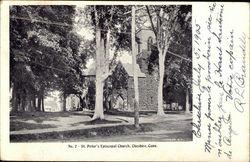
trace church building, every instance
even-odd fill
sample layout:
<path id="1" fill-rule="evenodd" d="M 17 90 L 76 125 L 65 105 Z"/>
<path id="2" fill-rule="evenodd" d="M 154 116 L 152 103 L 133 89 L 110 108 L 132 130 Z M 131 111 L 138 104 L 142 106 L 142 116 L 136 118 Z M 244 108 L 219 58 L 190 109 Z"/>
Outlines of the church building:
<path id="1" fill-rule="evenodd" d="M 157 73 L 150 73 L 148 67 L 148 59 L 151 54 L 151 48 L 153 44 L 154 42 L 155 44 L 155 38 L 154 33 L 150 30 L 140 30 L 136 35 L 137 49 L 138 53 L 137 58 L 137 63 L 139 66 L 137 69 L 138 77 L 139 99 L 139 107 L 140 111 L 147 110 L 157 110 L 157 100 L 158 80 L 157 82 L 158 77 Z M 134 100 L 134 88 L 133 77 L 132 64 L 128 65 L 129 64 L 122 64 L 125 70 L 128 75 L 127 83 L 127 87 L 122 89 L 117 89 L 113 91 L 116 93 L 113 93 L 115 100 L 119 103 L 114 107 L 119 107 L 120 109 L 124 109 L 133 110 Z M 114 76 L 118 71 L 119 70 L 114 70 Z M 120 72 L 122 69 L 118 67 Z"/>
<path id="2" fill-rule="evenodd" d="M 155 38 L 154 33 L 150 30 L 144 30 L 137 31 L 136 38 L 136 43 L 137 43 L 136 47 L 138 52 L 137 57 L 137 64 L 136 68 L 138 76 L 139 100 L 139 107 L 140 111 L 147 110 L 157 110 L 157 100 L 158 78 L 158 74 L 154 72 L 155 73 L 150 73 L 148 67 L 148 59 L 151 54 L 151 47 L 155 42 Z M 133 73 L 133 69 L 132 64 L 124 63 L 123 64 L 120 60 L 116 66 L 116 67 L 111 76 L 108 77 L 106 82 L 112 83 L 111 78 L 115 78 L 116 83 L 113 82 L 112 91 L 110 95 L 111 97 L 109 106 L 115 109 L 124 110 L 133 110 L 134 104 L 134 90 Z M 85 77 L 89 77 L 93 80 L 95 76 L 95 65 L 93 64 L 90 68 L 86 69 L 85 74 L 84 72 Z M 126 79 L 122 78 L 119 78 L 119 73 L 122 73 Z M 118 86 L 115 84 L 120 84 L 121 83 L 126 86 Z M 105 102 L 106 98 L 104 93 L 104 102 Z M 104 108 L 106 104 L 104 103 Z"/>

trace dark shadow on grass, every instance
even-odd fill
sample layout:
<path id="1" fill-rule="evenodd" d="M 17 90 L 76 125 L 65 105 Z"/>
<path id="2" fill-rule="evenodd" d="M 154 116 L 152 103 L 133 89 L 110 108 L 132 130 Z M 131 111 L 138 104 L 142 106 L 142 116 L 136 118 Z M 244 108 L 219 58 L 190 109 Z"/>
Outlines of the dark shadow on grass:
<path id="1" fill-rule="evenodd" d="M 89 112 L 79 113 L 74 112 L 70 115 L 79 116 L 87 116 L 91 118 L 92 118 L 93 114 L 93 112 Z"/>
<path id="2" fill-rule="evenodd" d="M 37 123 L 41 124 L 45 121 L 59 121 L 55 118 L 57 117 L 44 116 L 40 116 L 38 117 L 37 115 L 36 117 L 32 117 L 28 118 L 26 117 L 22 118 L 14 119 L 13 120 L 21 122 L 26 122 L 24 121 L 32 120 Z"/>
<path id="3" fill-rule="evenodd" d="M 123 111 L 115 110 L 116 109 L 105 112 L 105 114 L 112 115 L 116 115 L 126 117 L 134 117 L 134 112 Z M 139 113 L 140 117 L 151 115 L 156 113 L 153 111 L 142 111 Z"/>
<path id="4" fill-rule="evenodd" d="M 134 117 L 134 112 L 130 111 L 131 112 L 125 111 L 121 111 L 114 109 L 111 110 L 104 113 L 110 115 L 117 115 L 127 117 Z M 157 113 L 156 111 L 140 111 L 139 113 L 140 117 L 149 116 L 151 116 Z M 165 111 L 165 114 L 182 114 L 185 112 L 183 111 Z"/>
<path id="5" fill-rule="evenodd" d="M 17 121 L 14 121 L 10 122 L 10 131 L 28 130 L 41 129 L 52 128 L 56 128 L 56 126 L 48 124 L 39 124 L 29 123 Z"/>
<path id="6" fill-rule="evenodd" d="M 96 120 L 86 121 L 85 124 L 88 125 L 103 124 L 120 123 L 122 123 L 122 121 L 117 121 L 102 119 L 103 120 L 97 119 Z"/>
<path id="7" fill-rule="evenodd" d="M 129 123 L 129 121 L 121 118 L 116 118 L 118 117 L 114 118 L 122 121 L 123 121 L 127 123 Z"/>
<path id="8" fill-rule="evenodd" d="M 71 124 L 73 126 L 77 126 L 82 124 L 86 125 L 90 125 L 103 124 L 109 124 L 122 123 L 122 121 L 107 120 L 105 119 L 99 120 L 101 119 L 95 119 L 97 120 L 85 121 L 77 123 Z"/>
<path id="9" fill-rule="evenodd" d="M 53 117 L 61 116 L 62 117 L 67 117 L 69 116 L 71 112 L 41 112 L 35 111 L 37 112 L 15 112 L 10 114 L 10 117 L 15 118 L 25 118 L 23 117 L 29 118 L 42 116 Z"/>

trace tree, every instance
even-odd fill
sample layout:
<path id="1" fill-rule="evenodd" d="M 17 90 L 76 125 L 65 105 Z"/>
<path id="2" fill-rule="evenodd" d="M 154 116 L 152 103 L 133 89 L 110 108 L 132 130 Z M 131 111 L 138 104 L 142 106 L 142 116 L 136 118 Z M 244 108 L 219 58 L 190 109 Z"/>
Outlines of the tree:
<path id="1" fill-rule="evenodd" d="M 156 39 L 156 43 L 158 54 L 158 70 L 159 75 L 158 96 L 158 107 L 157 114 L 161 116 L 165 114 L 163 110 L 163 88 L 165 69 L 165 64 L 166 54 L 169 53 L 169 48 L 173 41 L 174 37 L 174 33 L 179 30 L 182 26 L 180 23 L 187 21 L 190 16 L 189 14 L 190 10 L 188 13 L 183 12 L 182 13 L 181 6 L 175 6 L 169 5 L 171 6 L 146 6 L 147 13 L 150 21 L 151 27 L 155 35 Z"/>
<path id="2" fill-rule="evenodd" d="M 136 58 L 137 54 L 135 46 L 136 46 L 135 37 L 135 8 L 136 7 L 132 6 L 132 29 L 131 33 L 132 41 L 132 57 L 133 71 L 134 87 L 135 94 L 134 103 L 134 113 L 135 127 L 138 128 L 139 126 L 139 95 L 138 80 L 138 76 L 136 67 L 137 63 L 136 62 Z"/>
<path id="3" fill-rule="evenodd" d="M 98 118 L 102 119 L 104 118 L 103 109 L 103 92 L 104 82 L 106 79 L 110 74 L 108 67 L 109 63 L 108 64 L 109 58 L 109 48 L 107 48 L 109 45 L 109 33 L 107 33 L 106 48 L 105 50 L 104 45 L 104 41 L 105 40 L 101 39 L 101 33 L 100 29 L 97 29 L 96 34 L 96 93 L 95 106 L 95 110 L 94 114 L 93 119 L 97 119 Z"/>
<path id="4" fill-rule="evenodd" d="M 105 81 L 110 74 L 113 69 L 112 65 L 112 61 L 110 61 L 110 49 L 113 45 L 116 51 L 127 46 L 121 46 L 128 42 L 128 35 L 123 36 L 123 34 L 119 34 L 119 32 L 122 28 L 126 31 L 125 25 L 126 27 L 126 17 L 119 17 L 122 13 L 128 10 L 128 8 L 124 6 L 88 6 L 87 10 L 89 11 L 90 17 L 91 22 L 95 29 L 96 52 L 95 56 L 96 66 L 96 74 L 95 81 L 96 85 L 95 106 L 95 111 L 92 120 L 99 119 L 104 119 L 103 102 L 103 90 Z M 126 47 L 129 48 L 129 46 Z"/>
<path id="5" fill-rule="evenodd" d="M 18 110 L 18 103 L 26 102 L 30 105 L 28 100 L 38 98 L 37 110 L 44 110 L 43 100 L 48 90 L 58 89 L 66 93 L 78 91 L 82 81 L 81 70 L 84 66 L 87 58 L 82 56 L 83 55 L 79 49 L 81 40 L 73 30 L 73 21 L 75 10 L 75 6 L 11 6 L 10 11 L 11 18 L 10 25 L 10 62 L 11 64 L 10 69 L 11 73 L 10 78 L 14 93 L 12 98 L 14 102 L 13 110 Z M 17 70 L 25 71 L 25 75 Z M 36 103 L 31 106 L 36 108 Z M 28 75 L 30 79 L 24 78 Z"/>
<path id="6" fill-rule="evenodd" d="M 166 92 L 165 88 L 172 87 L 175 92 L 180 92 L 180 97 L 178 101 L 182 104 L 183 107 L 187 108 L 191 101 L 189 96 L 192 91 L 192 39 L 191 16 L 190 18 L 191 12 L 191 6 L 187 6 L 183 5 L 185 6 L 180 6 L 180 13 L 178 19 L 178 23 L 176 29 L 173 33 L 173 39 L 171 44 L 170 44 L 165 63 L 165 67 L 164 88 L 164 92 Z M 167 96 L 170 96 L 165 93 L 165 101 L 167 100 Z"/>

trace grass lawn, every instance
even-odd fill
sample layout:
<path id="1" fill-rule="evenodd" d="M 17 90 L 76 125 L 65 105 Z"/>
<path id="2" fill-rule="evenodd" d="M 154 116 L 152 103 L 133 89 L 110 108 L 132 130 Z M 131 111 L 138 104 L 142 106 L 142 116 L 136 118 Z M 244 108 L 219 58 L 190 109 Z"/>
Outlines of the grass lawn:
<path id="1" fill-rule="evenodd" d="M 123 136 L 124 141 L 134 139 L 146 141 L 158 140 L 160 141 L 168 139 L 175 139 L 192 140 L 191 125 L 191 115 L 188 116 L 182 113 L 176 114 L 172 113 L 163 118 L 156 117 L 155 112 L 140 112 L 140 128 L 136 129 L 133 124 L 133 112 L 116 112 L 110 112 L 105 115 L 105 120 L 96 120 L 92 121 L 91 119 L 93 112 L 27 112 L 15 114 L 11 114 L 10 119 L 10 136 L 11 142 L 38 142 L 51 141 L 55 142 L 72 141 L 79 141 L 77 140 L 86 141 L 90 140 L 97 141 L 121 141 L 119 137 Z M 134 138 L 126 138 L 130 136 Z"/>

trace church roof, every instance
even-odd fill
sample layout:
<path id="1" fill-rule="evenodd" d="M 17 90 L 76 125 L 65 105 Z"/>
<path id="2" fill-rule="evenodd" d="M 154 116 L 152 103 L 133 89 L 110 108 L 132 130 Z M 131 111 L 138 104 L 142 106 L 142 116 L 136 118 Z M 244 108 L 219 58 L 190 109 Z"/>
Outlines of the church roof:
<path id="1" fill-rule="evenodd" d="M 128 63 L 122 63 L 123 66 L 127 73 L 130 77 L 133 77 L 133 65 Z M 138 77 L 146 77 L 144 73 L 142 73 L 140 69 L 138 64 L 136 64 L 136 68 Z"/>

